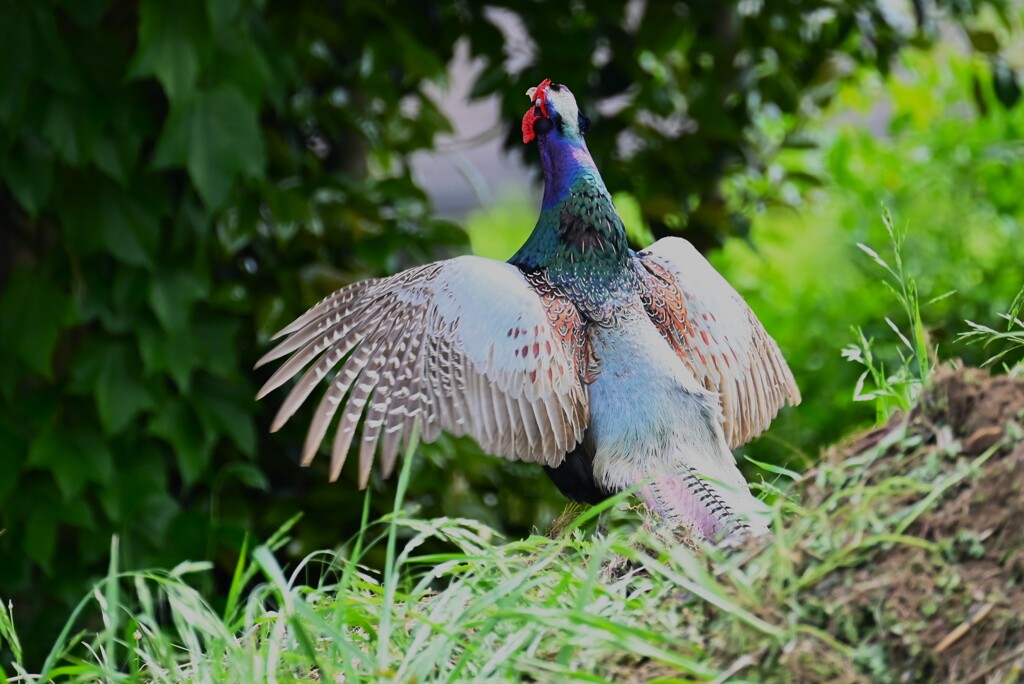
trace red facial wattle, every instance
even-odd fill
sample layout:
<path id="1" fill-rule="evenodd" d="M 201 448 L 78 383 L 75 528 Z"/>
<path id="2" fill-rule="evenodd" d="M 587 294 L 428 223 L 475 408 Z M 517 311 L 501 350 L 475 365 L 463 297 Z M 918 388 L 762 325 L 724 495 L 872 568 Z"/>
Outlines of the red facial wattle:
<path id="1" fill-rule="evenodd" d="M 547 90 L 551 83 L 551 79 L 545 79 L 539 84 L 534 92 L 534 101 L 522 119 L 522 131 L 524 144 L 528 143 L 535 138 L 534 125 L 535 121 L 539 118 L 549 118 L 547 107 Z M 539 115 L 535 112 L 539 107 L 541 114 Z"/>

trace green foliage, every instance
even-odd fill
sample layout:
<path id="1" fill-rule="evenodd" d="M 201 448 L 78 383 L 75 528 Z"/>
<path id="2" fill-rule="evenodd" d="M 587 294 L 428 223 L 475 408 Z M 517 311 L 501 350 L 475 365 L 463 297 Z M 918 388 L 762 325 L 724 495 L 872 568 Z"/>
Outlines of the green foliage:
<path id="1" fill-rule="evenodd" d="M 797 168 L 813 168 L 825 181 L 797 209 L 777 208 L 755 216 L 749 241 L 731 240 L 711 259 L 745 297 L 782 347 L 803 391 L 804 402 L 797 412 L 784 413 L 767 439 L 747 449 L 757 460 L 812 462 L 820 445 L 835 441 L 855 424 L 886 417 L 894 408 L 907 408 L 936 354 L 978 366 L 988 358 L 982 349 L 957 343 L 966 319 L 991 322 L 1008 309 L 1021 284 L 1020 264 L 1024 262 L 1024 199 L 1017 190 L 1024 181 L 1023 149 L 1012 142 L 1024 135 L 1024 108 L 1002 109 L 991 88 L 976 89 L 987 68 L 986 62 L 941 49 L 928 55 L 905 55 L 903 71 L 885 83 L 870 75 L 842 92 L 835 106 L 840 115 L 819 128 L 822 146 L 779 161 Z M 886 112 L 885 135 L 879 135 L 864 125 L 878 112 Z M 867 403 L 850 404 L 851 387 Z M 977 97 L 984 98 L 984 108 L 964 106 Z M 893 221 L 879 214 L 882 206 L 892 208 Z M 854 345 L 842 356 L 852 329 Z M 858 385 L 865 364 L 870 372 Z"/>
<path id="2" fill-rule="evenodd" d="M 260 337 L 333 287 L 355 277 L 389 272 L 465 242 L 456 227 L 435 219 L 401 161 L 448 125 L 419 88 L 424 81 L 441 81 L 459 25 L 447 11 L 409 14 L 404 25 L 369 4 L 339 20 L 333 7 L 313 2 L 286 8 L 249 0 L 179 4 L 160 0 L 101 2 L 1 3 L 0 22 L 5 68 L 0 78 L 0 377 L 0 582 L 5 598 L 32 595 L 19 616 L 28 658 L 38 657 L 39 634 L 59 623 L 60 609 L 103 569 L 111 532 L 120 534 L 127 564 L 173 563 L 186 556 L 232 557 L 247 529 L 280 525 L 318 474 L 299 473 L 286 456 L 299 441 L 294 431 L 272 443 L 265 438 L 251 370 Z M 339 499 L 321 494 L 301 497 L 309 510 L 344 527 L 358 524 L 358 511 L 337 511 Z M 369 150 L 379 173 L 365 173 Z M 345 271 L 310 268 L 317 260 Z M 431 51 L 409 60 L 429 39 Z"/>
<path id="3" fill-rule="evenodd" d="M 876 363 L 871 342 L 860 327 L 855 326 L 856 341 L 842 351 L 843 358 L 866 367 L 856 383 L 853 397 L 855 401 L 874 401 L 876 408 L 876 424 L 881 425 L 897 411 L 909 411 L 932 371 L 931 355 L 926 340 L 927 333 L 921 315 L 921 304 L 914 276 L 907 272 L 901 255 L 907 234 L 894 226 L 892 216 L 887 208 L 883 208 L 882 218 L 892 249 L 892 266 L 872 248 L 860 243 L 856 245 L 875 262 L 889 278 L 882 281 L 901 306 L 913 343 L 901 330 L 900 326 L 887 316 L 883 319 L 905 348 L 897 347 L 898 361 L 895 369 L 887 372 L 884 362 Z M 873 389 L 865 391 L 865 383 L 870 379 Z M 955 293 L 950 292 L 931 300 L 935 301 Z"/>
<path id="4" fill-rule="evenodd" d="M 806 172 L 773 164 L 778 154 L 807 146 L 801 129 L 831 101 L 839 86 L 862 66 L 888 75 L 893 57 L 908 44 L 924 45 L 937 35 L 940 21 L 975 38 L 978 52 L 989 56 L 992 76 L 1011 94 L 1017 74 L 1003 55 L 1016 45 L 1008 30 L 1019 20 L 1012 5 L 1004 2 L 939 2 L 909 6 L 862 0 L 841 3 L 813 0 L 789 2 L 645 3 L 642 10 L 615 0 L 600 0 L 582 5 L 539 3 L 533 9 L 513 1 L 491 3 L 518 16 L 535 50 L 530 65 L 513 79 L 504 70 L 505 44 L 495 36 L 471 36 L 473 52 L 488 57 L 488 65 L 473 93 L 501 93 L 505 117 L 512 121 L 523 114 L 523 99 L 507 97 L 548 78 L 568 84 L 599 132 L 588 137 L 588 144 L 611 191 L 630 191 L 642 207 L 644 219 L 659 237 L 680 230 L 702 250 L 720 243 L 727 234 L 744 235 L 750 221 L 733 199 L 723 196 L 722 179 L 735 180 L 743 192 L 743 203 L 783 199 L 777 189 L 790 181 L 808 179 Z M 508 133 L 508 145 L 517 145 L 518 131 Z"/>
<path id="5" fill-rule="evenodd" d="M 640 14 L 624 21 L 621 2 L 498 4 L 517 15 L 536 45 L 532 66 L 510 74 L 503 39 L 487 12 L 466 4 L 236 0 L 173 3 L 168 0 L 0 1 L 0 269 L 0 558 L 0 588 L 17 598 L 26 659 L 31 661 L 86 582 L 104 574 L 111 533 L 119 534 L 125 567 L 172 566 L 186 556 L 209 558 L 227 575 L 247 530 L 270 531 L 302 507 L 312 522 L 297 532 L 291 554 L 332 544 L 360 525 L 351 482 L 328 488 L 321 463 L 308 473 L 294 467 L 302 422 L 266 437 L 269 418 L 252 399 L 257 379 L 250 369 L 269 333 L 333 288 L 463 250 L 467 237 L 456 225 L 432 218 L 429 203 L 408 172 L 408 155 L 427 148 L 449 124 L 422 88 L 446 81 L 445 65 L 460 37 L 487 63 L 475 93 L 499 93 L 511 136 L 517 128 L 525 88 L 547 75 L 571 84 L 582 102 L 601 104 L 592 145 L 613 189 L 632 194 L 655 233 L 684 225 L 704 244 L 730 227 L 735 215 L 718 190 L 724 177 L 744 201 L 771 193 L 756 178 L 848 74 L 847 60 L 886 71 L 892 55 L 914 37 L 930 36 L 928 16 L 915 29 L 898 30 L 877 1 L 693 5 L 648 3 Z M 558 512 L 539 468 L 484 460 L 468 442 L 444 439 L 418 459 L 409 495 L 433 514 L 472 515 L 519 533 Z M 988 103 L 1013 101 L 1014 71 L 1001 61 Z M 977 37 L 996 61 L 1001 35 Z M 1016 201 L 1009 185 L 987 173 L 1008 204 Z M 973 27 L 974 5 L 955 20 Z M 376 513 L 391 505 L 387 496 L 373 498 Z M 619 96 L 620 110 L 600 101 Z"/>
<path id="6" fill-rule="evenodd" d="M 473 253 L 479 256 L 501 260 L 507 260 L 520 248 L 536 224 L 539 202 L 521 192 L 511 192 L 502 196 L 486 208 L 472 212 L 466 217 L 465 226 Z"/>
<path id="7" fill-rule="evenodd" d="M 1007 321 L 1005 330 L 1000 331 L 988 326 L 968 320 L 966 322 L 970 329 L 960 334 L 959 339 L 969 344 L 981 344 L 988 354 L 996 349 L 1000 350 L 987 359 L 983 365 L 990 365 L 1001 361 L 1008 370 L 1017 369 L 1024 360 L 1020 353 L 1024 350 L 1024 321 L 1022 321 L 1022 310 L 1024 310 L 1024 285 L 1012 302 L 1008 312 L 999 315 Z"/>

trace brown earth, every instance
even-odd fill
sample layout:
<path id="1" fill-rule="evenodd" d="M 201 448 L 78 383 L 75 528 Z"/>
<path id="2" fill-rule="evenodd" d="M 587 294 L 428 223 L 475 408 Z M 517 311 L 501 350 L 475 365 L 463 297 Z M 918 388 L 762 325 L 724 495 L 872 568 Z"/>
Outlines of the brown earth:
<path id="1" fill-rule="evenodd" d="M 824 625 L 830 633 L 874 657 L 861 662 L 849 680 L 888 681 L 999 682 L 1024 681 L 1024 480 L 1024 436 L 1020 425 L 1024 410 L 1024 380 L 968 369 L 939 371 L 914 411 L 827 453 L 826 462 L 832 466 L 868 455 L 864 483 L 879 482 L 900 475 L 935 485 L 934 489 L 881 501 L 883 508 L 913 507 L 935 493 L 934 504 L 905 528 L 904 534 L 934 543 L 931 549 L 898 542 L 822 586 L 822 603 L 832 615 Z M 814 506 L 828 498 L 829 492 L 807 488 L 807 503 Z M 942 492 L 942 483 L 966 472 L 966 476 Z"/>

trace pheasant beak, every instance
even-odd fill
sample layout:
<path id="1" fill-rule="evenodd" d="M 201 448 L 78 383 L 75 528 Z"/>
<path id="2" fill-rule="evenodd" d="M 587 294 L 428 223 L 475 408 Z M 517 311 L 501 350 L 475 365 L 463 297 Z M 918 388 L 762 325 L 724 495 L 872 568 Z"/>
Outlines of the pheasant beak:
<path id="1" fill-rule="evenodd" d="M 550 119 L 547 107 L 547 100 L 548 88 L 551 83 L 551 79 L 545 79 L 538 86 L 529 88 L 526 93 L 531 101 L 531 107 L 525 114 L 522 120 L 522 131 L 524 144 L 531 142 L 536 136 L 534 129 L 534 125 L 537 120 L 542 118 L 546 119 Z"/>

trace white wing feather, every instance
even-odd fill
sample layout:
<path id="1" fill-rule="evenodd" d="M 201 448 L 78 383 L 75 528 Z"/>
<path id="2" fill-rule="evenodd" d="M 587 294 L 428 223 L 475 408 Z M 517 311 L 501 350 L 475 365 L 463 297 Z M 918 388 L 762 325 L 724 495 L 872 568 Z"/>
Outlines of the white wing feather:
<path id="1" fill-rule="evenodd" d="M 704 386 L 720 394 L 726 439 L 731 449 L 744 444 L 763 432 L 785 403 L 797 405 L 801 398 L 793 376 L 776 342 L 771 338 L 753 312 L 736 291 L 689 242 L 682 238 L 670 237 L 658 241 L 639 256 L 642 262 L 651 258 L 670 274 L 683 297 L 688 327 L 684 335 L 672 330 L 666 333 Z"/>
<path id="2" fill-rule="evenodd" d="M 588 398 L 574 349 L 552 329 L 543 301 L 515 266 L 468 255 L 411 269 L 388 278 L 359 282 L 331 294 L 275 336 L 285 338 L 258 362 L 257 366 L 291 355 L 260 390 L 259 399 L 307 368 L 279 409 L 271 429 L 279 429 L 322 381 L 329 385 L 315 412 L 302 455 L 305 464 L 313 458 L 335 417 L 340 415 L 332 448 L 331 479 L 338 478 L 361 418 L 363 423 L 359 452 L 359 485 L 365 486 L 375 454 L 379 451 L 385 476 L 392 470 L 398 449 L 407 443 L 414 420 L 420 419 L 422 440 L 434 441 L 442 431 L 473 437 L 487 453 L 556 466 L 581 439 L 588 420 Z"/>

